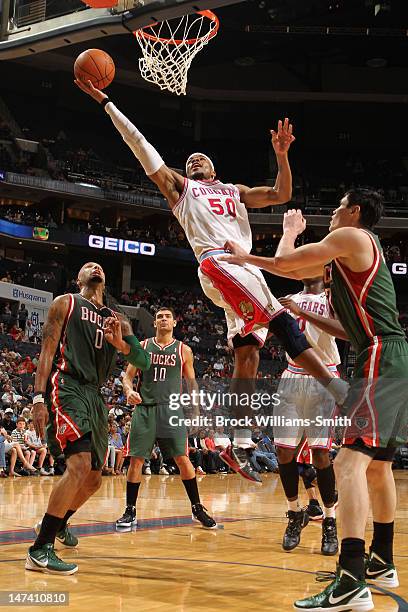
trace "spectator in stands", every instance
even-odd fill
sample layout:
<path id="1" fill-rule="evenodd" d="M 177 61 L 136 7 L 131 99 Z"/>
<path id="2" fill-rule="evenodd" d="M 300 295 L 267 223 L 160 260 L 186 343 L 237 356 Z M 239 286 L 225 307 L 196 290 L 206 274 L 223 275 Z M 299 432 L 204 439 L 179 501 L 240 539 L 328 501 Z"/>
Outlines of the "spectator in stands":
<path id="1" fill-rule="evenodd" d="M 24 454 L 24 458 L 25 457 L 31 468 L 34 461 L 36 455 L 35 451 L 30 450 L 26 444 L 25 440 L 26 430 L 26 421 L 24 417 L 18 417 L 16 423 L 16 428 L 11 432 L 12 441 L 19 444 Z M 32 471 L 36 471 L 34 467 Z"/>
<path id="2" fill-rule="evenodd" d="M 4 428 L 1 427 L 0 430 L 0 478 L 7 478 L 8 476 L 5 470 L 6 468 L 6 458 L 5 443 L 8 437 L 8 435 Z"/>
<path id="3" fill-rule="evenodd" d="M 109 445 L 113 446 L 115 450 L 115 460 L 113 468 L 114 473 L 118 475 L 122 474 L 122 469 L 124 461 L 123 450 L 124 452 L 124 447 L 121 435 L 117 429 L 116 423 L 112 423 L 109 428 Z"/>
<path id="4" fill-rule="evenodd" d="M 0 279 L 1 282 L 12 283 L 13 283 L 13 280 L 9 272 L 5 272 L 7 273 Z"/>
<path id="5" fill-rule="evenodd" d="M 47 454 L 47 447 L 38 436 L 34 428 L 34 424 L 31 418 L 28 422 L 28 430 L 26 431 L 24 440 L 26 446 L 30 451 L 33 456 L 32 462 L 30 459 L 30 463 L 32 466 L 37 455 L 38 457 L 38 467 L 41 476 L 47 476 L 50 474 L 43 468 L 43 464 Z"/>
<path id="6" fill-rule="evenodd" d="M 8 383 L 3 386 L 4 393 L 1 398 L 3 405 L 10 406 L 11 406 L 22 399 L 22 396 L 15 393 L 13 390 L 11 383 Z"/>
<path id="7" fill-rule="evenodd" d="M 2 428 L 3 435 L 5 438 L 5 453 L 10 455 L 10 462 L 9 475 L 13 477 L 19 477 L 22 475 L 14 471 L 17 459 L 18 458 L 22 464 L 24 468 L 28 474 L 35 473 L 36 469 L 31 466 L 26 456 L 30 454 L 28 451 L 24 452 L 22 447 L 19 442 L 15 441 L 11 435 L 9 435 L 6 429 Z"/>
<path id="8" fill-rule="evenodd" d="M 189 453 L 189 457 L 194 467 L 197 474 L 203 475 L 206 473 L 203 468 L 203 458 L 204 452 L 201 446 L 200 436 L 193 436 L 188 438 Z"/>
<path id="9" fill-rule="evenodd" d="M 210 430 L 207 437 L 204 438 L 204 446 L 207 451 L 207 456 L 208 466 L 207 473 L 217 473 L 224 464 L 223 463 L 219 456 L 220 451 L 217 452 L 214 440 L 214 431 Z"/>
<path id="10" fill-rule="evenodd" d="M 9 333 L 15 342 L 19 342 L 23 340 L 24 334 L 22 330 L 15 323 L 11 328 L 9 332 Z"/>
<path id="11" fill-rule="evenodd" d="M 11 435 L 11 432 L 15 429 L 16 423 L 14 416 L 14 411 L 11 407 L 7 407 L 4 413 L 4 415 L 2 421 L 2 426 L 9 435 Z"/>
<path id="12" fill-rule="evenodd" d="M 25 332 L 27 319 L 28 319 L 28 311 L 25 306 L 26 305 L 22 303 L 20 306 L 20 310 L 18 312 L 18 324 L 22 331 Z"/>

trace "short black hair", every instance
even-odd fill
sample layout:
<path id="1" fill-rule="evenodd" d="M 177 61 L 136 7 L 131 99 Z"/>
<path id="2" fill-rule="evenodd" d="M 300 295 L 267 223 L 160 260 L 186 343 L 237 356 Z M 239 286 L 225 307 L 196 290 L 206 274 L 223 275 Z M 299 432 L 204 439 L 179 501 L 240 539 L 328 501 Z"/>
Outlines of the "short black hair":
<path id="1" fill-rule="evenodd" d="M 174 319 L 176 319 L 176 315 L 174 309 L 171 307 L 163 306 L 159 308 L 158 308 L 155 313 L 155 320 L 156 318 L 158 313 L 162 311 L 169 311 L 171 312 Z"/>
<path id="2" fill-rule="evenodd" d="M 348 199 L 348 203 L 347 208 L 358 204 L 360 207 L 360 222 L 362 226 L 368 229 L 373 229 L 380 219 L 383 214 L 384 208 L 382 195 L 375 191 L 370 189 L 357 188 L 348 191 L 345 195 Z"/>

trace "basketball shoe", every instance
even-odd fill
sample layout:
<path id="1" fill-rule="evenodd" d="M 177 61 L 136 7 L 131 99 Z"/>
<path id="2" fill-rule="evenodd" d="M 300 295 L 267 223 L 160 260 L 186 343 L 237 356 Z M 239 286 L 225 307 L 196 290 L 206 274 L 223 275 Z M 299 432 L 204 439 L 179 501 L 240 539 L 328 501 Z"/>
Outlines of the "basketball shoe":
<path id="1" fill-rule="evenodd" d="M 300 541 L 300 537 L 302 529 L 308 524 L 309 520 L 309 516 L 306 511 L 307 510 L 302 509 L 296 512 L 289 509 L 286 515 L 288 519 L 288 524 L 282 542 L 282 546 L 285 551 L 291 551 L 299 545 Z"/>
<path id="2" fill-rule="evenodd" d="M 64 545 L 64 546 L 72 548 L 77 546 L 79 542 L 78 538 L 76 537 L 70 529 L 68 523 L 64 528 L 57 533 L 56 537 L 57 541 Z M 41 527 L 42 522 L 40 520 L 34 527 L 35 532 L 38 537 Z"/>
<path id="3" fill-rule="evenodd" d="M 366 565 L 365 572 L 366 580 L 375 585 L 386 588 L 397 588 L 399 585 L 398 575 L 394 564 L 385 562 L 381 557 L 371 550 L 370 551 L 366 558 Z"/>
<path id="4" fill-rule="evenodd" d="M 32 545 L 28 550 L 25 565 L 25 569 L 35 571 L 51 574 L 70 575 L 77 572 L 78 566 L 73 563 L 68 563 L 59 558 L 55 553 L 53 544 L 48 543 L 34 550 Z"/>
<path id="5" fill-rule="evenodd" d="M 234 447 L 231 445 L 220 453 L 219 457 L 234 471 L 250 481 L 261 483 L 262 481 L 259 475 L 252 467 L 249 460 L 251 450 L 238 447 Z"/>
<path id="6" fill-rule="evenodd" d="M 123 515 L 116 522 L 116 528 L 127 528 L 132 527 L 137 525 L 136 512 L 135 506 L 127 506 Z"/>
<path id="7" fill-rule="evenodd" d="M 321 593 L 304 599 L 295 601 L 294 606 L 294 610 L 305 610 L 311 612 L 323 612 L 327 610 L 334 612 L 365 612 L 374 609 L 371 593 L 368 586 L 365 581 L 360 581 L 348 571 L 342 568 L 338 564 L 336 573 L 330 572 L 318 572 L 317 581 L 322 582 L 328 580 L 333 580 Z"/>
<path id="8" fill-rule="evenodd" d="M 308 514 L 311 520 L 320 520 L 324 518 L 324 513 L 318 501 L 319 500 L 311 499 L 309 502 L 308 506 L 306 507 L 306 511 Z"/>
<path id="9" fill-rule="evenodd" d="M 322 526 L 322 531 L 321 554 L 328 556 L 336 555 L 338 551 L 338 543 L 337 532 L 336 519 L 332 517 L 327 517 L 323 519 Z"/>
<path id="10" fill-rule="evenodd" d="M 209 529 L 214 529 L 218 526 L 215 520 L 207 514 L 206 509 L 203 505 L 199 503 L 192 506 L 192 517 L 193 521 L 201 523 L 204 528 Z"/>

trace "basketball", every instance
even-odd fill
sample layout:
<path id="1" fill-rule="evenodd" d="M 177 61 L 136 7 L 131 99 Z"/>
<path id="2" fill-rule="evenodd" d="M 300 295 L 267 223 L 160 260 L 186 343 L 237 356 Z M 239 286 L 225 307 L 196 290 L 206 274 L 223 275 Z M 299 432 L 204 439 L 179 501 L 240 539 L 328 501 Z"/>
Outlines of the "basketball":
<path id="1" fill-rule="evenodd" d="M 105 52 L 99 49 L 88 49 L 79 55 L 74 64 L 74 72 L 76 79 L 86 82 L 90 80 L 95 87 L 101 90 L 106 88 L 113 81 L 115 74 L 115 65 L 111 57 Z"/>

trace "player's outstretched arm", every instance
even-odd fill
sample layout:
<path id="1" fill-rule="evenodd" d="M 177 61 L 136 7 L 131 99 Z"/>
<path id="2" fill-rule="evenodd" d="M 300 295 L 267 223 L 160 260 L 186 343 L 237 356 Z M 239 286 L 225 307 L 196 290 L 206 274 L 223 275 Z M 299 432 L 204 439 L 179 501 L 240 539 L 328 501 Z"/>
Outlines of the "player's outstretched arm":
<path id="1" fill-rule="evenodd" d="M 219 258 L 231 263 L 241 265 L 249 263 L 274 274 L 280 275 L 315 267 L 320 269 L 321 275 L 321 267 L 337 258 L 348 258 L 366 247 L 365 239 L 360 230 L 348 227 L 335 230 L 318 243 L 313 243 L 302 246 L 294 250 L 294 252 L 287 255 L 277 256 L 270 258 L 254 256 L 246 253 L 242 247 L 233 241 L 228 241 L 224 248 L 232 254 Z"/>
<path id="2" fill-rule="evenodd" d="M 65 319 L 69 310 L 70 300 L 69 295 L 64 295 L 56 298 L 52 303 L 45 323 L 43 327 L 41 351 L 35 377 L 34 396 L 33 403 L 32 416 L 36 433 L 41 439 L 45 439 L 45 426 L 48 421 L 48 412 L 44 402 L 44 397 L 46 392 L 47 384 L 51 372 L 53 360 L 60 341 Z"/>
<path id="3" fill-rule="evenodd" d="M 306 227 L 306 221 L 303 216 L 301 211 L 292 209 L 286 212 L 283 219 L 283 234 L 276 251 L 275 257 L 280 257 L 288 255 L 294 252 L 296 248 L 295 244 L 297 237 L 305 231 Z M 295 271 L 285 273 L 287 277 L 299 280 L 306 278 L 313 278 L 322 275 L 322 267 L 319 265 L 306 268 L 298 269 Z"/>
<path id="4" fill-rule="evenodd" d="M 74 82 L 81 90 L 102 105 L 122 137 L 142 166 L 147 176 L 156 184 L 163 195 L 167 200 L 171 209 L 176 204 L 184 188 L 184 178 L 178 173 L 166 166 L 164 161 L 154 147 L 150 144 L 139 130 L 129 120 L 109 99 L 107 95 L 94 87 L 90 80 L 86 83 L 78 79 Z"/>
<path id="5" fill-rule="evenodd" d="M 276 156 L 278 168 L 278 173 L 274 187 L 256 187 L 252 188 L 242 185 L 237 185 L 240 192 L 241 201 L 245 204 L 247 208 L 260 208 L 287 203 L 292 198 L 292 176 L 288 158 L 288 152 L 291 144 L 295 139 L 292 132 L 294 127 L 289 123 L 289 119 L 285 118 L 284 122 L 279 121 L 277 131 L 271 129 L 272 144 Z"/>
<path id="6" fill-rule="evenodd" d="M 298 316 L 314 325 L 323 331 L 337 338 L 348 341 L 349 339 L 345 330 L 341 323 L 337 319 L 324 317 L 315 313 L 301 309 L 290 297 L 280 298 L 279 302 L 286 308 L 296 316 Z"/>

